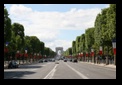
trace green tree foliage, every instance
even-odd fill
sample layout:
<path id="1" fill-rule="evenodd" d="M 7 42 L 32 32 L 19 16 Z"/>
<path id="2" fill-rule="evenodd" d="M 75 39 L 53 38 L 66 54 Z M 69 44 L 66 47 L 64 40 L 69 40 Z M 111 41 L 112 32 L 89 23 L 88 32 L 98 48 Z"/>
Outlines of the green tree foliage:
<path id="1" fill-rule="evenodd" d="M 7 10 L 4 6 L 4 45 L 7 41 L 8 43 L 11 39 L 11 19 L 8 17 L 9 15 Z"/>
<path id="2" fill-rule="evenodd" d="M 92 47 L 94 43 L 94 30 L 95 28 L 93 26 L 92 28 L 88 28 L 85 32 L 85 46 L 88 52 L 90 52 Z"/>
<path id="3" fill-rule="evenodd" d="M 82 34 L 80 38 L 80 43 L 81 47 L 80 45 L 81 49 L 81 52 L 85 52 L 86 49 L 85 44 L 85 34 Z"/>
<path id="4" fill-rule="evenodd" d="M 33 54 L 39 52 L 37 47 L 40 47 L 38 46 L 39 40 L 36 36 L 30 36 L 30 42 Z"/>
<path id="5" fill-rule="evenodd" d="M 114 37 L 115 39 L 116 35 L 116 5 L 115 4 L 111 4 L 109 8 L 102 9 L 101 14 L 98 14 L 97 18 L 96 16 L 95 25 L 95 32 L 94 30 L 95 44 L 96 46 L 99 47 L 101 45 L 106 48 L 107 45 L 108 51 L 109 53 L 109 50 L 113 50 L 111 49 L 112 47 L 112 42 L 111 42 Z M 100 48 L 98 48 L 96 48 L 98 49 Z"/>
<path id="6" fill-rule="evenodd" d="M 12 39 L 11 43 L 14 43 L 16 46 L 16 50 L 20 50 L 24 51 L 23 47 L 24 49 L 24 26 L 18 23 L 13 23 L 12 26 Z"/>
<path id="7" fill-rule="evenodd" d="M 76 52 L 79 53 L 80 51 L 80 36 L 77 36 L 76 39 Z"/>
<path id="8" fill-rule="evenodd" d="M 42 57 L 44 54 L 44 49 L 45 45 L 44 42 L 40 41 L 40 49 Z"/>
<path id="9" fill-rule="evenodd" d="M 13 23 L 12 28 L 12 32 L 13 30 L 15 34 L 15 38 L 17 36 L 20 36 L 22 40 L 22 44 L 24 44 L 24 26 L 18 23 Z"/>
<path id="10" fill-rule="evenodd" d="M 72 52 L 74 56 L 76 53 L 76 41 L 73 41 L 72 44 Z"/>
<path id="11" fill-rule="evenodd" d="M 47 47 L 45 47 L 44 50 L 44 54 L 48 57 L 50 53 L 50 49 Z"/>
<path id="12" fill-rule="evenodd" d="M 85 34 L 82 34 L 80 37 L 80 39 L 79 38 L 79 36 L 76 37 L 76 41 L 73 41 L 72 44 L 72 53 L 75 54 L 79 52 L 83 52 L 90 51 L 91 46 L 93 49 L 94 47 L 95 52 L 99 53 L 97 52 L 99 52 L 99 47 L 102 46 L 103 46 L 103 52 L 106 51 L 108 51 L 109 54 L 113 53 L 112 52 L 112 39 L 116 38 L 116 4 L 110 4 L 110 7 L 102 9 L 101 12 L 102 13 L 99 13 L 96 17 L 94 25 L 94 27 L 90 28 L 88 28 L 85 32 Z M 77 42 L 80 40 L 80 42 L 81 43 Z"/>
<path id="13" fill-rule="evenodd" d="M 70 47 L 69 49 L 68 47 L 69 55 L 72 55 L 72 47 Z"/>

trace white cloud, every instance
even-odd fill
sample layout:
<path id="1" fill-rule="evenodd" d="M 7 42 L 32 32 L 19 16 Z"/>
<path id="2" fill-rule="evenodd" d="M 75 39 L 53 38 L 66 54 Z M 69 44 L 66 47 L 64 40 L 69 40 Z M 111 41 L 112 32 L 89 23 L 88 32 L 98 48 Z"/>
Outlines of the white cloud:
<path id="1" fill-rule="evenodd" d="M 109 4 L 108 4 L 104 7 L 107 8 L 111 5 Z"/>
<path id="2" fill-rule="evenodd" d="M 59 46 L 59 45 L 63 46 L 66 50 L 71 43 L 68 42 L 64 40 L 59 40 L 61 39 L 58 36 L 58 34 L 61 32 L 58 30 L 63 30 L 67 29 L 74 30 L 84 30 L 90 27 L 92 27 L 94 26 L 94 22 L 97 14 L 100 13 L 101 9 L 96 8 L 90 9 L 79 9 L 73 8 L 70 10 L 66 12 L 50 12 L 36 11 L 22 5 L 12 5 L 10 9 L 10 16 L 13 22 L 17 22 L 23 24 L 23 25 L 25 28 L 25 35 L 30 35 L 28 36 L 35 35 L 36 35 L 40 40 L 45 42 L 47 46 L 51 46 L 49 47 L 54 48 L 53 46 Z M 58 38 L 60 39 L 58 40 L 57 40 Z M 47 4 L 42 4 L 45 5 Z M 59 43 L 61 44 L 58 44 Z"/>

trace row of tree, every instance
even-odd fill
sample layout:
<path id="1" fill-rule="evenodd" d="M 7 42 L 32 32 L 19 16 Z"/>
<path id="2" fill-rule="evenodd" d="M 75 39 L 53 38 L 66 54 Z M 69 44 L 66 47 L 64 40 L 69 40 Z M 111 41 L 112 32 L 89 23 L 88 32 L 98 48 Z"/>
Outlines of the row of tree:
<path id="1" fill-rule="evenodd" d="M 8 59 L 11 55 L 14 60 L 16 57 L 17 52 L 22 53 L 20 54 L 24 54 L 26 49 L 27 51 L 28 56 L 29 58 L 31 54 L 33 58 L 36 54 L 37 57 L 37 54 L 41 55 L 41 57 L 48 57 L 48 56 L 52 57 L 56 55 L 56 53 L 51 49 L 47 47 L 46 48 L 44 42 L 40 41 L 36 36 L 25 36 L 24 30 L 24 26 L 21 24 L 17 23 L 13 23 L 12 25 L 11 20 L 9 17 L 9 15 L 7 10 L 4 6 L 4 59 Z"/>
<path id="2" fill-rule="evenodd" d="M 113 39 L 116 39 L 116 4 L 109 4 L 111 5 L 107 8 L 102 9 L 101 11 L 102 12 L 98 14 L 95 21 L 94 25 L 95 26 L 87 29 L 86 29 L 84 34 L 81 34 L 81 36 L 77 36 L 76 39 L 76 41 L 72 41 L 72 47 L 67 49 L 64 53 L 64 56 L 68 56 L 71 55 L 75 57 L 76 56 L 80 53 L 83 52 L 85 54 L 86 52 L 90 53 L 92 48 L 93 49 L 94 49 L 95 54 L 98 54 L 99 52 L 99 47 L 102 46 L 103 54 L 104 55 L 113 55 L 112 42 Z"/>

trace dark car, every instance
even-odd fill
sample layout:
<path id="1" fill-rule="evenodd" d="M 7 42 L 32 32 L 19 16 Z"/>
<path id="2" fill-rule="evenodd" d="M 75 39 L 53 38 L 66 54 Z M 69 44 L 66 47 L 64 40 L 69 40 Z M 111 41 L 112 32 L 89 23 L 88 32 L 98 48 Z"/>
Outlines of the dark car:
<path id="1" fill-rule="evenodd" d="M 18 68 L 19 66 L 19 64 L 15 61 L 11 61 L 8 66 L 8 68 Z"/>
<path id="2" fill-rule="evenodd" d="M 48 62 L 45 58 L 43 61 L 44 62 Z"/>
<path id="3" fill-rule="evenodd" d="M 40 61 L 39 59 L 39 63 L 43 63 L 43 62 L 42 58 Z"/>
<path id="4" fill-rule="evenodd" d="M 67 62 L 67 59 L 64 59 L 64 62 Z"/>
<path id="5" fill-rule="evenodd" d="M 73 59 L 73 62 L 78 62 L 77 59 Z"/>

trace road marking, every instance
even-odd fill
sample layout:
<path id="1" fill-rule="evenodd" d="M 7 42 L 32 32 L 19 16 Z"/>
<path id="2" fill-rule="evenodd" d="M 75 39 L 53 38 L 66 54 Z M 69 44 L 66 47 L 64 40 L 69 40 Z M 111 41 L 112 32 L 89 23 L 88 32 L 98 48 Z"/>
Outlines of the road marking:
<path id="1" fill-rule="evenodd" d="M 90 79 L 84 75 L 70 66 L 69 65 L 65 63 L 68 67 L 74 71 L 81 77 L 84 79 Z"/>
<path id="2" fill-rule="evenodd" d="M 54 68 L 42 79 L 51 79 L 53 76 L 56 70 L 56 68 L 58 65 L 57 63 Z"/>

